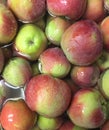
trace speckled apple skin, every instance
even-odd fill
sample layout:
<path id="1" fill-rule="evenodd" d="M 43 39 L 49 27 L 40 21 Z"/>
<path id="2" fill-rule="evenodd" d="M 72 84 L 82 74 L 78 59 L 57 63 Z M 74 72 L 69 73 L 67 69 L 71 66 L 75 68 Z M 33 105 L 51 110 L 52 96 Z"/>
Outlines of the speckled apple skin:
<path id="1" fill-rule="evenodd" d="M 97 60 L 101 54 L 102 53 L 103 45 L 103 38 L 100 30 L 98 26 L 94 21 L 90 20 L 81 20 L 72 24 L 64 33 L 62 37 L 61 43 L 61 47 L 69 61 L 73 64 L 78 65 L 87 65 L 91 64 Z"/>
<path id="2" fill-rule="evenodd" d="M 39 74 L 41 75 L 35 76 L 33 77 L 27 85 L 25 89 L 25 98 L 26 102 L 30 108 L 34 111 L 35 111 L 41 115 L 45 116 L 46 117 L 56 117 L 64 113 L 68 107 L 71 99 L 71 90 L 67 84 L 62 80 L 55 78 L 52 77 L 52 76 L 44 74 Z"/>

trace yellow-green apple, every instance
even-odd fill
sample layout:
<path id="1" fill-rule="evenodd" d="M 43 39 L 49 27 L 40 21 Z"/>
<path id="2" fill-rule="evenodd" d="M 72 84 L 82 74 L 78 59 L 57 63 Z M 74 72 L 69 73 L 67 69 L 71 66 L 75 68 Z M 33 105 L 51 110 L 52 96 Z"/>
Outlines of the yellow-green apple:
<path id="1" fill-rule="evenodd" d="M 11 41 L 12 43 L 12 41 L 15 37 L 17 32 L 17 28 L 18 28 L 17 22 L 15 18 L 13 12 L 12 14 L 11 10 L 7 9 L 9 8 L 3 4 L 0 3 L 0 45 L 2 45 L 9 44 Z"/>
<path id="2" fill-rule="evenodd" d="M 98 61 L 97 59 L 96 63 L 102 73 L 104 71 L 108 68 L 109 68 L 109 52 L 104 49 L 102 52 L 102 56 L 101 54 L 100 58 L 98 58 Z"/>
<path id="3" fill-rule="evenodd" d="M 65 1 L 61 0 L 47 0 L 47 11 L 48 11 L 50 15 L 59 16 L 63 16 L 73 20 L 77 20 L 78 19 L 83 15 L 86 8 L 87 2 L 87 0 L 63 0 Z"/>
<path id="4" fill-rule="evenodd" d="M 36 26 L 38 25 L 32 24 L 25 24 L 23 25 L 22 25 L 18 32 L 13 45 L 14 50 L 16 53 L 16 55 L 20 55 L 30 60 L 32 60 L 32 61 L 37 59 L 42 52 L 46 49 L 47 45 L 47 39 L 45 34 L 44 31 L 41 30 L 40 27 Z"/>
<path id="5" fill-rule="evenodd" d="M 50 118 L 39 115 L 37 122 L 38 127 L 42 130 L 55 130 L 59 129 L 63 122 L 63 120 L 62 116 L 57 117 L 53 118 Z"/>
<path id="6" fill-rule="evenodd" d="M 56 17 L 52 18 L 50 21 L 49 19 L 46 25 L 45 30 L 46 35 L 50 42 L 58 46 L 60 46 L 60 44 L 61 38 L 64 32 L 71 24 L 69 21 L 64 18 L 58 17 Z"/>
<path id="7" fill-rule="evenodd" d="M 100 75 L 100 70 L 98 66 L 94 64 L 87 66 L 76 66 L 72 67 L 70 74 L 72 79 L 76 85 L 77 85 L 81 88 L 94 87 L 96 85 Z"/>
<path id="8" fill-rule="evenodd" d="M 46 0 L 25 0 L 23 3 L 22 0 L 7 0 L 7 4 L 10 10 L 12 10 L 13 14 L 14 13 L 18 20 L 19 20 L 25 23 L 35 22 L 36 21 L 43 17 L 46 11 Z"/>
<path id="9" fill-rule="evenodd" d="M 70 103 L 71 99 L 71 90 L 67 83 L 63 80 L 57 78 L 53 78 L 52 76 L 45 74 L 39 74 L 39 75 L 32 77 L 28 83 L 25 88 L 25 100 L 28 105 L 29 106 L 31 110 L 35 111 L 40 115 L 47 117 L 53 118 L 61 115 L 66 111 Z"/>
<path id="10" fill-rule="evenodd" d="M 31 65 L 32 71 L 32 76 L 34 76 L 40 74 L 39 65 L 38 61 L 34 61 Z"/>
<path id="11" fill-rule="evenodd" d="M 86 128 L 80 127 L 76 125 L 72 122 L 70 121 L 72 120 L 66 120 L 61 126 L 59 129 L 60 130 L 89 130 Z"/>
<path id="12" fill-rule="evenodd" d="M 3 51 L 0 47 L 0 74 L 2 72 L 4 65 L 5 58 L 4 55 Z"/>
<path id="13" fill-rule="evenodd" d="M 89 65 L 95 62 L 101 55 L 103 48 L 103 39 L 102 34 L 97 24 L 97 23 L 92 20 L 86 19 L 88 20 L 79 20 L 73 23 L 71 26 L 66 29 L 62 37 L 61 42 L 61 47 L 65 54 L 67 58 L 72 64 L 86 66 L 84 65 Z"/>
<path id="14" fill-rule="evenodd" d="M 67 108 L 67 113 L 72 122 L 77 125 L 81 127 L 92 129 L 100 127 L 102 125 L 103 125 L 107 118 L 107 103 L 105 99 L 99 91 L 98 89 L 92 88 L 85 88 L 80 89 L 77 93 L 76 92 L 72 99 L 71 103 L 68 109 Z"/>
<path id="15" fill-rule="evenodd" d="M 19 57 L 14 57 L 10 59 L 4 67 L 2 74 L 3 79 L 8 83 L 14 87 L 24 87 L 24 86 L 30 79 L 32 75 L 32 71 L 29 61 L 26 60 L 26 59 Z"/>
<path id="16" fill-rule="evenodd" d="M 42 52 L 39 57 L 39 67 L 40 65 L 39 69 L 41 73 L 52 75 L 53 77 L 62 78 L 67 76 L 70 71 L 71 65 L 67 58 L 65 56 L 61 48 L 57 47 L 52 47 L 54 48 L 49 48 Z"/>
<path id="17" fill-rule="evenodd" d="M 109 16 L 107 16 L 101 21 L 100 25 L 100 29 L 102 33 L 103 37 L 103 42 L 104 40 L 103 44 L 106 51 L 109 51 L 109 34 L 108 36 L 109 32 Z"/>
<path id="18" fill-rule="evenodd" d="M 108 92 L 109 86 L 109 80 L 108 82 L 109 78 L 109 68 L 108 68 L 102 72 L 98 81 L 98 86 L 100 90 L 100 91 L 102 94 L 106 99 L 109 99 L 109 90 Z"/>
<path id="19" fill-rule="evenodd" d="M 0 118 L 2 127 L 6 130 L 30 130 L 35 124 L 37 120 L 37 114 L 30 109 L 27 105 L 23 99 L 19 99 L 15 100 L 8 100 L 3 106 L 1 112 Z"/>
<path id="20" fill-rule="evenodd" d="M 104 0 L 87 0 L 87 7 L 84 13 L 83 18 L 90 19 L 96 21 L 98 24 L 106 15 L 106 13 L 104 9 Z"/>

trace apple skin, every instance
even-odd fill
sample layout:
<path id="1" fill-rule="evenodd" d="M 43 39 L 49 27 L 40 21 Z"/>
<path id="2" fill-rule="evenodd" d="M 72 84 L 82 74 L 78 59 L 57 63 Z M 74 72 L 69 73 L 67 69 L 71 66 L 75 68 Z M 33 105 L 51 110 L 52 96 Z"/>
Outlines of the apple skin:
<path id="1" fill-rule="evenodd" d="M 106 13 L 104 9 L 104 0 L 88 0 L 87 2 L 87 6 L 83 16 L 83 18 L 88 19 L 90 19 L 96 21 L 98 24 L 106 15 Z"/>
<path id="2" fill-rule="evenodd" d="M 72 120 L 66 120 L 61 126 L 59 129 L 60 130 L 88 130 L 88 129 L 80 127 L 76 125 L 72 122 L 70 121 Z"/>
<path id="3" fill-rule="evenodd" d="M 72 67 L 70 74 L 72 79 L 76 85 L 77 84 L 80 88 L 84 88 L 91 87 L 95 86 L 98 80 L 100 75 L 100 71 L 98 66 L 93 64 L 94 65 L 84 66 L 76 66 Z"/>
<path id="4" fill-rule="evenodd" d="M 81 89 L 76 93 L 72 99 L 71 103 L 67 111 L 67 113 L 72 122 L 77 125 L 81 127 L 88 128 L 97 128 L 101 126 L 106 121 L 107 117 L 107 104 L 105 99 L 102 95 L 97 89 L 93 88 L 89 88 L 85 89 Z"/>
<path id="5" fill-rule="evenodd" d="M 100 57 L 96 62 L 96 63 L 99 68 L 101 72 L 101 73 L 107 69 L 108 67 L 109 69 L 109 52 L 104 49 L 101 56 Z"/>
<path id="6" fill-rule="evenodd" d="M 28 23 L 32 22 L 31 23 L 36 21 L 43 17 L 45 13 L 46 9 L 46 4 L 45 2 L 47 1 L 43 0 L 30 0 L 32 1 L 28 0 L 25 0 L 25 2 L 22 2 L 22 0 L 15 0 L 17 1 L 13 0 L 7 0 L 7 6 L 8 6 L 10 10 L 12 10 L 15 15 L 16 16 L 18 20 L 22 21 L 24 23 Z M 16 7 L 17 4 L 17 9 Z"/>
<path id="7" fill-rule="evenodd" d="M 18 99 L 16 100 L 9 100 L 4 104 L 2 108 L 0 117 L 1 121 L 1 123 L 2 127 L 6 130 L 25 130 L 29 129 L 28 130 L 32 128 L 35 124 L 37 119 L 37 114 L 29 109 L 29 108 L 23 99 Z"/>
<path id="8" fill-rule="evenodd" d="M 19 31 L 14 42 L 13 47 L 15 52 L 15 56 L 16 55 L 22 56 L 29 60 L 33 61 L 37 60 L 39 56 L 46 48 L 48 44 L 47 43 L 47 39 L 45 34 L 44 31 L 41 30 L 40 27 L 36 26 L 38 25 L 32 24 L 26 24 L 22 25 L 22 26 Z"/>
<path id="9" fill-rule="evenodd" d="M 50 42 L 54 44 L 55 45 L 60 46 L 60 44 L 61 38 L 64 32 L 71 24 L 69 21 L 63 18 L 59 17 L 55 17 L 50 20 L 48 20 L 45 30 L 46 35 Z"/>
<path id="10" fill-rule="evenodd" d="M 6 5 L 0 3 L 0 17 L 1 21 L 0 26 L 0 45 L 2 45 L 2 46 L 11 43 L 9 42 L 13 42 L 11 41 L 15 38 L 17 31 L 18 27 L 17 22 L 13 14 L 7 7 L 8 6 L 4 6 Z"/>
<path id="11" fill-rule="evenodd" d="M 0 47 L 0 74 L 2 71 L 4 66 L 5 58 L 3 52 L 3 51 Z"/>
<path id="12" fill-rule="evenodd" d="M 57 78 L 53 78 L 52 76 L 45 74 L 39 74 L 39 75 L 32 77 L 26 86 L 25 91 L 25 100 L 28 105 L 29 106 L 31 110 L 35 111 L 40 115 L 47 117 L 52 118 L 59 116 L 65 112 L 69 105 L 71 98 L 71 90 L 67 83 L 62 80 Z"/>
<path id="13" fill-rule="evenodd" d="M 61 0 L 47 0 L 47 9 L 50 15 L 59 16 L 64 16 L 70 19 L 75 20 L 79 19 L 84 13 L 85 9 L 86 9 L 87 1 L 88 0 L 63 0 L 65 1 Z"/>
<path id="14" fill-rule="evenodd" d="M 92 64 L 93 63 L 100 57 L 103 49 L 103 38 L 100 30 L 98 26 L 94 21 L 88 19 L 86 20 L 80 20 L 75 22 L 67 29 L 66 30 L 63 35 L 61 41 L 61 47 L 67 58 L 72 64 L 79 65 L 83 66 Z"/>
<path id="15" fill-rule="evenodd" d="M 109 16 L 107 16 L 101 21 L 100 25 L 100 29 L 102 33 L 104 42 L 103 41 L 104 49 L 107 51 L 109 51 L 109 34 L 108 36 L 109 32 Z"/>
<path id="16" fill-rule="evenodd" d="M 67 76 L 70 71 L 71 65 L 70 63 L 65 56 L 61 48 L 57 47 L 52 47 L 54 48 L 49 48 L 42 52 L 40 56 L 39 57 L 39 65 L 42 66 L 38 69 L 42 72 L 41 73 L 52 75 L 53 77 L 62 78 Z"/>
<path id="17" fill-rule="evenodd" d="M 109 0 L 104 0 L 104 8 L 106 11 L 107 13 L 109 10 Z"/>
<path id="18" fill-rule="evenodd" d="M 19 57 L 14 57 L 10 59 L 4 67 L 2 74 L 3 79 L 8 83 L 14 87 L 24 87 L 24 86 L 30 79 L 32 75 L 32 71 L 31 67 L 29 63 L 26 59 Z"/>
<path id="19" fill-rule="evenodd" d="M 100 130 L 108 130 L 109 128 L 109 120 L 107 120 L 100 128 Z"/>
<path id="20" fill-rule="evenodd" d="M 63 122 L 63 120 L 62 116 L 61 116 L 54 118 L 49 118 L 39 115 L 37 122 L 38 127 L 42 130 L 55 130 L 59 129 Z"/>

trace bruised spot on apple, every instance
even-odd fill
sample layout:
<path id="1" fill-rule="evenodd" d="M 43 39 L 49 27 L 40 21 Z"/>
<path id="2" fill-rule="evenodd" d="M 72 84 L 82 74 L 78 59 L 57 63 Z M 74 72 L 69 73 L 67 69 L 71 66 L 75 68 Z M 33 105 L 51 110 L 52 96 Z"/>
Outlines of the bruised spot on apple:
<path id="1" fill-rule="evenodd" d="M 29 109 L 29 108 L 23 99 L 17 99 L 15 100 L 9 100 L 4 104 L 2 109 L 1 112 L 0 118 L 2 127 L 6 130 L 28 130 L 26 129 L 30 130 L 35 124 L 37 120 L 37 114 Z"/>
<path id="2" fill-rule="evenodd" d="M 17 55 L 19 55 L 25 57 L 27 59 L 32 61 L 37 60 L 37 59 L 41 53 L 45 50 L 48 44 L 47 43 L 47 39 L 45 33 L 44 35 L 44 31 L 41 30 L 40 27 L 36 26 L 38 25 L 32 24 L 24 24 L 20 29 L 15 39 L 13 47 L 16 54 Z"/>
<path id="3" fill-rule="evenodd" d="M 101 126 L 106 121 L 107 117 L 107 104 L 105 99 L 102 95 L 97 89 L 93 88 L 88 88 L 86 89 L 81 89 L 76 93 L 75 94 L 73 98 L 72 99 L 70 106 L 67 111 L 67 113 L 70 119 L 71 119 L 73 123 L 79 126 L 86 128 L 97 128 Z"/>
<path id="4" fill-rule="evenodd" d="M 28 105 L 32 110 L 37 112 L 40 115 L 47 117 L 55 117 L 59 116 L 64 113 L 67 109 L 71 100 L 71 90 L 67 83 L 62 80 L 57 78 L 53 78 L 52 76 L 45 74 L 42 74 L 35 76 L 31 78 L 31 79 L 26 86 L 25 91 L 25 100 Z"/>
<path id="5" fill-rule="evenodd" d="M 89 65 L 95 62 L 101 55 L 103 48 L 103 39 L 102 34 L 99 27 L 98 26 L 94 21 L 88 19 L 86 20 L 80 20 L 74 23 L 69 27 L 66 30 L 63 35 L 61 41 L 61 47 L 69 61 L 73 64 L 77 65 L 86 66 L 84 65 Z"/>

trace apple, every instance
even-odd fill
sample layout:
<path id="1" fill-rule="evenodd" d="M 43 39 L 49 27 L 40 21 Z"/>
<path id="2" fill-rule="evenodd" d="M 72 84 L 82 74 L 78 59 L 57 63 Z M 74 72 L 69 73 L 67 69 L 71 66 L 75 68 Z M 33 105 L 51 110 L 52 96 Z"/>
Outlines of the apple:
<path id="1" fill-rule="evenodd" d="M 2 74 L 2 76 L 4 80 L 15 88 L 16 87 L 24 87 L 25 85 L 30 79 L 32 75 L 32 70 L 30 64 L 26 59 L 19 57 L 14 57 L 10 59 L 4 67 Z"/>
<path id="2" fill-rule="evenodd" d="M 7 7 L 7 6 L 2 3 L 0 3 L 0 22 L 1 20 L 0 25 L 0 45 L 2 46 L 8 44 L 10 44 L 10 41 L 11 43 L 14 38 L 15 38 L 18 28 L 17 22 L 14 15 Z"/>
<path id="3" fill-rule="evenodd" d="M 0 47 L 0 73 L 1 73 L 3 69 L 5 62 L 4 64 L 5 60 L 4 54 L 2 49 Z"/>
<path id="4" fill-rule="evenodd" d="M 75 94 L 72 99 L 71 103 L 68 109 L 67 108 L 67 113 L 72 122 L 76 125 L 82 127 L 89 129 L 91 128 L 92 129 L 100 127 L 102 125 L 103 125 L 107 118 L 107 103 L 105 99 L 99 91 L 98 89 L 92 88 L 83 88 L 81 89 L 77 92 Z"/>
<path id="5" fill-rule="evenodd" d="M 72 20 L 78 20 L 84 13 L 86 8 L 87 2 L 87 0 L 63 0 L 65 1 L 61 0 L 47 0 L 47 10 L 50 15 L 57 16 L 63 16 L 68 18 Z"/>
<path id="6" fill-rule="evenodd" d="M 106 13 L 104 9 L 104 0 L 87 0 L 87 7 L 84 13 L 83 18 L 88 19 L 90 19 L 96 21 L 98 24 L 106 15 Z"/>
<path id="7" fill-rule="evenodd" d="M 33 61 L 35 62 L 31 63 L 32 72 L 32 76 L 34 76 L 40 74 L 39 65 L 38 61 Z"/>
<path id="8" fill-rule="evenodd" d="M 107 13 L 109 10 L 109 0 L 104 0 L 104 8 L 106 11 Z"/>
<path id="9" fill-rule="evenodd" d="M 52 76 L 45 74 L 39 74 L 39 75 L 32 77 L 28 83 L 25 88 L 25 100 L 28 105 L 29 106 L 31 110 L 35 111 L 40 115 L 47 117 L 52 118 L 62 115 L 67 109 L 70 103 L 71 99 L 71 90 L 67 83 L 63 80 L 57 78 L 53 78 Z"/>
<path id="10" fill-rule="evenodd" d="M 13 45 L 14 50 L 16 53 L 16 55 L 19 55 L 25 57 L 25 58 L 30 60 L 32 61 L 37 60 L 37 59 L 42 52 L 46 49 L 47 45 L 47 39 L 45 33 L 44 35 L 44 31 L 41 30 L 40 27 L 36 26 L 38 25 L 32 24 L 26 24 L 22 25 L 18 32 Z"/>
<path id="11" fill-rule="evenodd" d="M 98 81 L 100 75 L 100 71 L 98 66 L 94 64 L 87 66 L 76 66 L 72 67 L 70 74 L 72 79 L 76 85 L 77 84 L 79 87 L 83 88 L 92 87 L 96 85 Z"/>
<path id="12" fill-rule="evenodd" d="M 22 0 L 7 0 L 7 4 L 10 10 L 12 10 L 12 11 L 17 18 L 19 20 L 23 22 L 23 23 L 27 23 L 34 22 L 38 20 L 44 16 L 46 11 L 46 0 L 25 0 L 23 3 Z M 16 7 L 17 4 L 17 9 Z"/>
<path id="13" fill-rule="evenodd" d="M 102 33 L 104 43 L 103 41 L 103 45 L 106 51 L 109 51 L 109 35 L 108 37 L 109 31 L 109 16 L 107 16 L 101 21 L 100 25 L 100 29 Z"/>
<path id="14" fill-rule="evenodd" d="M 100 130 L 108 130 L 109 128 L 109 120 L 107 120 L 100 128 Z"/>
<path id="15" fill-rule="evenodd" d="M 71 26 L 66 29 L 62 37 L 61 42 L 61 47 L 67 58 L 71 63 L 75 65 L 79 65 L 84 66 L 89 65 L 95 62 L 101 55 L 103 48 L 103 39 L 102 34 L 97 24 L 97 23 L 92 20 L 86 19 L 88 20 L 81 20 L 74 22 Z"/>
<path id="16" fill-rule="evenodd" d="M 12 100 L 8 100 L 3 106 L 1 112 L 0 118 L 2 127 L 6 130 L 25 130 L 29 129 L 28 130 L 32 128 L 35 124 L 37 119 L 37 114 L 29 109 L 29 108 L 23 99 L 19 99 L 15 100 L 14 99 Z"/>
<path id="17" fill-rule="evenodd" d="M 70 71 L 71 65 L 67 58 L 65 56 L 61 48 L 57 47 L 52 47 L 54 48 L 49 48 L 42 52 L 39 57 L 39 65 L 40 65 L 39 69 L 41 73 L 52 75 L 53 77 L 62 78 L 67 76 Z"/>
<path id="18" fill-rule="evenodd" d="M 63 122 L 63 120 L 62 116 L 61 116 L 54 118 L 50 118 L 39 115 L 37 122 L 38 127 L 42 130 L 55 130 L 59 129 Z"/>
<path id="19" fill-rule="evenodd" d="M 88 129 L 81 127 L 80 127 L 76 125 L 72 122 L 70 121 L 72 120 L 66 120 L 61 126 L 59 129 L 60 130 L 88 130 Z"/>
<path id="20" fill-rule="evenodd" d="M 98 81 L 98 86 L 100 90 L 100 91 L 102 94 L 106 99 L 109 99 L 109 91 L 108 93 L 109 85 L 109 80 L 108 82 L 109 76 L 109 68 L 108 68 L 102 72 Z"/>
<path id="21" fill-rule="evenodd" d="M 64 32 L 71 24 L 69 21 L 63 18 L 59 17 L 56 17 L 52 18 L 50 21 L 49 19 L 46 25 L 45 30 L 46 35 L 50 42 L 58 46 L 60 46 L 60 44 L 61 38 Z"/>
<path id="22" fill-rule="evenodd" d="M 102 73 L 104 71 L 108 68 L 109 68 L 109 52 L 104 49 L 103 48 L 102 55 L 101 54 L 100 59 L 99 57 L 97 61 L 96 62 L 96 63 Z"/>

